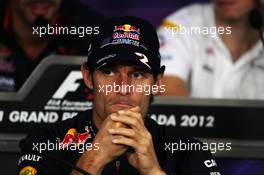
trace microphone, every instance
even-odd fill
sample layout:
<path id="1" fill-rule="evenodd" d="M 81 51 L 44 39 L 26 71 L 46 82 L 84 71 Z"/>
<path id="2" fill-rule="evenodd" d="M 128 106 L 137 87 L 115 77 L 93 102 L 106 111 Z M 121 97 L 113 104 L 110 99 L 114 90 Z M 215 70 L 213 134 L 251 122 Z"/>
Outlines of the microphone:
<path id="1" fill-rule="evenodd" d="M 264 41 L 262 29 L 263 25 L 263 21 L 262 16 L 259 10 L 255 8 L 252 10 L 251 10 L 248 17 L 249 17 L 249 20 L 250 24 L 252 27 L 253 28 L 259 31 L 260 38 L 262 42 L 262 43 L 264 47 Z"/>

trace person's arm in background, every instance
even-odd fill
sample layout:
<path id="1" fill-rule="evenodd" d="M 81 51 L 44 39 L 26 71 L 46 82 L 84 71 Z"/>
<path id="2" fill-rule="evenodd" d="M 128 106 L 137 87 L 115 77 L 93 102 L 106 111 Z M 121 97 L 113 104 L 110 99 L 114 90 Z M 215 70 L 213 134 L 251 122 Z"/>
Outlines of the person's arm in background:
<path id="1" fill-rule="evenodd" d="M 161 64 L 166 66 L 165 73 L 163 80 L 163 84 L 165 85 L 165 92 L 159 95 L 172 96 L 189 96 L 189 94 L 187 86 L 187 82 L 190 75 L 192 65 L 193 57 L 192 49 L 192 44 L 190 40 L 190 37 L 185 34 L 181 34 L 179 33 L 181 25 L 186 25 L 184 24 L 189 23 L 183 20 L 188 16 L 186 11 L 184 9 L 179 11 L 165 19 L 161 25 L 158 30 L 158 34 L 160 41 L 161 49 L 160 47 L 161 59 Z M 177 23 L 173 21 L 180 21 Z"/>
<path id="2" fill-rule="evenodd" d="M 263 22 L 264 20 L 264 0 L 260 0 L 260 11 L 262 16 Z M 264 24 L 262 27 L 262 31 L 264 34 Z"/>
<path id="3" fill-rule="evenodd" d="M 264 16 L 264 0 L 260 0 L 261 11 L 263 18 Z"/>
<path id="4" fill-rule="evenodd" d="M 162 81 L 165 86 L 165 92 L 159 95 L 170 96 L 180 96 L 184 97 L 185 96 L 189 96 L 188 89 L 186 83 L 186 82 L 176 75 L 165 75 Z"/>

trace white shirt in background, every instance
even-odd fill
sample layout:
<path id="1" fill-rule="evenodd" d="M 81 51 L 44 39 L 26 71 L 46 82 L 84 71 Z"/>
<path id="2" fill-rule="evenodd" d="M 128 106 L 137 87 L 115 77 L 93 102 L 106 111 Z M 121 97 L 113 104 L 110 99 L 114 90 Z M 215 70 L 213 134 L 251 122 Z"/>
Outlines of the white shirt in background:
<path id="1" fill-rule="evenodd" d="M 214 17 L 213 4 L 193 4 L 182 9 L 172 14 L 165 19 L 163 24 L 158 30 L 161 46 L 161 63 L 166 66 L 165 75 L 176 75 L 189 84 L 190 94 L 193 97 L 216 98 L 254 99 L 264 99 L 264 49 L 260 40 L 251 50 L 244 54 L 233 64 L 230 52 L 216 32 Z M 226 28 L 222 27 L 219 31 L 220 34 L 224 32 L 231 33 L 231 28 Z"/>

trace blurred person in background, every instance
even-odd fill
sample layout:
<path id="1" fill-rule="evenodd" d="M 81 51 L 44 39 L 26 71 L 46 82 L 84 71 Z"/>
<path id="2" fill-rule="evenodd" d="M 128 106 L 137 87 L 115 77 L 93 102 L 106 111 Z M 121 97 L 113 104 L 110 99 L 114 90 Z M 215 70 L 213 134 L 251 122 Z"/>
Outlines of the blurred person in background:
<path id="1" fill-rule="evenodd" d="M 164 82 L 166 86 L 166 95 L 179 96 L 188 96 L 202 98 L 224 98 L 247 99 L 264 99 L 264 50 L 260 38 L 260 32 L 252 27 L 249 21 L 249 14 L 253 9 L 257 10 L 263 14 L 264 1 L 244 0 L 214 0 L 210 3 L 206 4 L 193 4 L 183 8 L 168 16 L 163 22 L 158 31 L 161 44 L 161 50 L 162 62 L 166 67 Z"/>
<path id="2" fill-rule="evenodd" d="M 15 91 L 19 89 L 31 73 L 41 60 L 51 54 L 68 55 L 86 55 L 87 51 L 87 41 L 89 41 L 93 35 L 96 24 L 104 18 L 100 14 L 81 4 L 76 0 L 7 0 L 3 2 L 1 13 L 0 36 L 0 91 Z M 59 34 L 50 30 L 50 34 L 40 36 L 40 30 L 39 32 L 40 27 L 47 27 L 48 25 L 57 27 L 61 26 L 70 28 L 73 27 L 83 27 L 92 26 L 89 29 L 91 33 L 90 35 L 80 35 L 76 30 L 69 34 Z"/>

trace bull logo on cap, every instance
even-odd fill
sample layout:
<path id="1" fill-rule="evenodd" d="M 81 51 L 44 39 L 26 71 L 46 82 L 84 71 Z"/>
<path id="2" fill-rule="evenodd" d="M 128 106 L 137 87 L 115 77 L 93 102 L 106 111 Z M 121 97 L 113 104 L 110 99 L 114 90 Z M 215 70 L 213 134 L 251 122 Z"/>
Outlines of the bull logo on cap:
<path id="1" fill-rule="evenodd" d="M 123 24 L 125 25 L 121 25 L 115 26 L 114 32 L 118 31 L 131 32 L 136 32 L 134 33 L 140 34 L 140 29 L 139 28 L 129 24 Z"/>
<path id="2" fill-rule="evenodd" d="M 140 29 L 136 27 L 129 24 L 123 24 L 125 25 L 121 25 L 115 26 L 115 27 L 113 35 L 114 43 L 127 43 L 131 44 L 133 41 L 138 41 L 140 38 Z"/>

